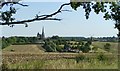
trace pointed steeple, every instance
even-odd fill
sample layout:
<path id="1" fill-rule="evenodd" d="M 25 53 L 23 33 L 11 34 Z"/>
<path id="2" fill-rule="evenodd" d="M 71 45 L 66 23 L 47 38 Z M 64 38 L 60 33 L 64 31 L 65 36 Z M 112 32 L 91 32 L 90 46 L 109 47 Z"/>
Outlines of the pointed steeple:
<path id="1" fill-rule="evenodd" d="M 42 29 L 42 39 L 44 39 L 45 38 L 44 27 Z"/>

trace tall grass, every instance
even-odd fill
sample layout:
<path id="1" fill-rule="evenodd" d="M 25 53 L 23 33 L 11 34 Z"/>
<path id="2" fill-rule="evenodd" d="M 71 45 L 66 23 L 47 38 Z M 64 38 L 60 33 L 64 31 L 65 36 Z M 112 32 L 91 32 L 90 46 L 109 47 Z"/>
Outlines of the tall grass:
<path id="1" fill-rule="evenodd" d="M 24 61 L 20 63 L 8 64 L 7 68 L 8 67 L 10 69 L 116 69 L 118 68 L 117 64 L 118 66 L 117 58 L 110 58 L 102 54 L 99 54 L 94 57 L 89 57 L 84 55 L 80 56 L 80 55 L 75 58 L 72 59 L 64 58 L 57 59 L 47 60 L 42 59 L 38 60 L 30 60 Z"/>

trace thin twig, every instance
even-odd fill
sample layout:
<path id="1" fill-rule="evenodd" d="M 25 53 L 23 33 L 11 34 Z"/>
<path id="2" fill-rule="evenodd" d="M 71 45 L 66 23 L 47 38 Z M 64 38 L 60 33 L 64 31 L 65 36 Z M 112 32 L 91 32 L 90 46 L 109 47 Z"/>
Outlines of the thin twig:
<path id="1" fill-rule="evenodd" d="M 55 20 L 60 21 L 62 19 L 52 18 L 51 19 L 52 16 L 57 15 L 57 14 L 63 12 L 61 11 L 65 11 L 65 10 L 62 10 L 63 7 L 67 5 L 70 5 L 70 3 L 64 3 L 66 4 L 62 4 L 59 9 L 55 12 L 51 14 L 47 15 L 42 15 L 38 16 L 38 14 L 35 18 L 26 20 L 18 21 L 5 23 L 4 21 L 4 23 L 0 23 L 0 25 L 4 25 L 17 24 L 21 24 L 29 22 L 39 21 L 44 20 Z M 66 12 L 67 11 L 68 11 L 67 9 Z"/>
<path id="2" fill-rule="evenodd" d="M 27 6 L 29 5 L 25 5 L 18 2 L 5 2 L 1 3 L 2 8 L 4 5 L 13 4 L 17 4 L 23 6 Z"/>

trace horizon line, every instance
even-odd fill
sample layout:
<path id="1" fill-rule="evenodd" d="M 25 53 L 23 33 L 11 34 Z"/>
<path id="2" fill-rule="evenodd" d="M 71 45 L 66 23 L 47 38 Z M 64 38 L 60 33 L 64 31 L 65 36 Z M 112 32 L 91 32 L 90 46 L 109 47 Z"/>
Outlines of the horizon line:
<path id="1" fill-rule="evenodd" d="M 119 37 L 117 36 L 61 36 L 57 35 L 54 35 L 50 36 L 46 36 L 46 38 L 54 36 L 65 37 L 82 37 L 86 38 L 93 37 L 97 38 L 100 37 Z M 37 37 L 37 35 L 28 35 L 30 36 L 26 35 L 15 35 L 11 36 L 4 36 L 5 37 Z M 3 36 L 0 36 L 0 38 L 3 37 Z"/>

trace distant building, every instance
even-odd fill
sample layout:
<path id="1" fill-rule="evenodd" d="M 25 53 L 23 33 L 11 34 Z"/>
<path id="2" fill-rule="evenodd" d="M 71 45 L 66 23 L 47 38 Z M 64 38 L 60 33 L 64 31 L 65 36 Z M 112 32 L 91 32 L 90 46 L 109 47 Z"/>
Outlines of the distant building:
<path id="1" fill-rule="evenodd" d="M 41 40 L 45 39 L 44 27 L 42 29 L 42 33 L 41 35 L 38 31 L 37 35 L 37 37 L 40 41 Z"/>
<path id="2" fill-rule="evenodd" d="M 45 38 L 44 27 L 42 29 L 42 33 L 41 35 L 38 31 L 37 36 L 38 39 L 36 43 L 44 44 L 45 43 L 44 40 Z"/>

